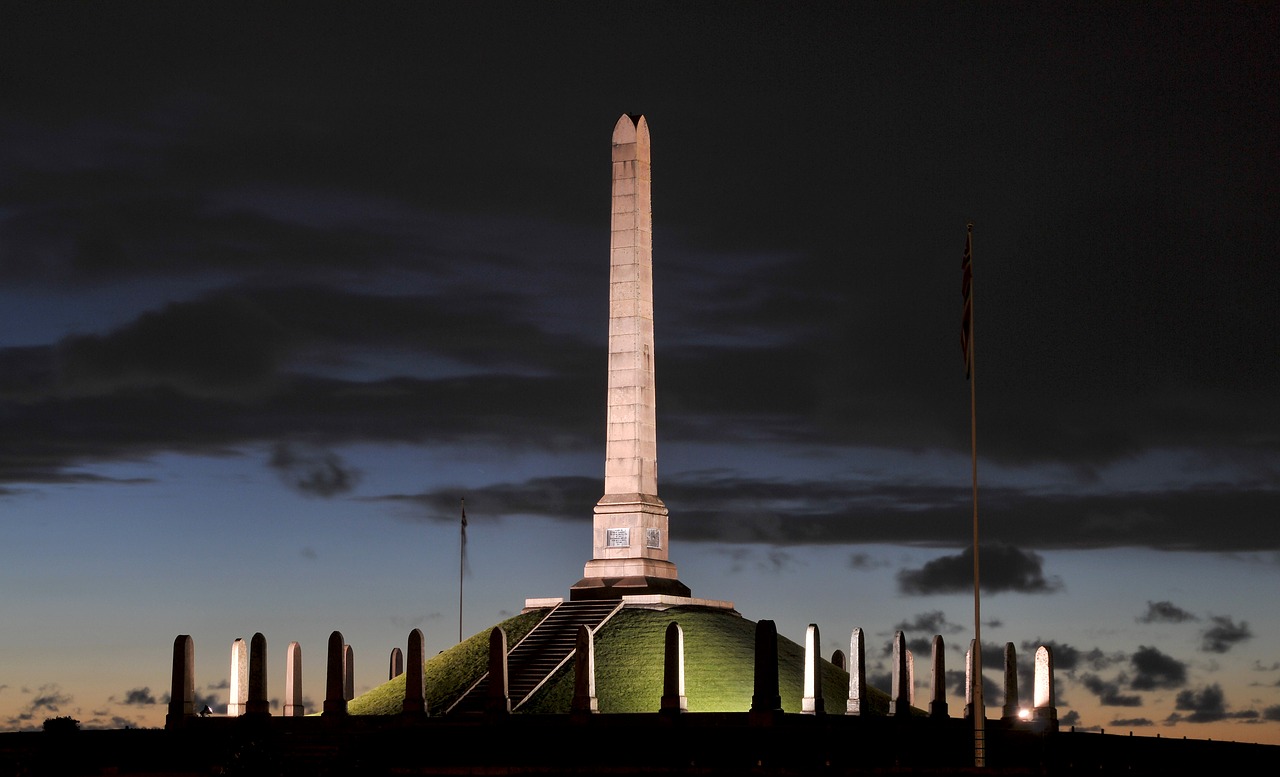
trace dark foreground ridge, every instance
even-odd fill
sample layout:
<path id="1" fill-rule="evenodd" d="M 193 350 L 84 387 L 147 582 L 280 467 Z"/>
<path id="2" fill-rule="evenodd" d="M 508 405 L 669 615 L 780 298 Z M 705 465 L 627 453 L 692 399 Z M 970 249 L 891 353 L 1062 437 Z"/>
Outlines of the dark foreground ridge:
<path id="1" fill-rule="evenodd" d="M 972 727 L 961 719 L 891 718 L 827 715 L 727 713 L 536 715 L 450 718 L 359 716 L 339 718 L 211 718 L 194 720 L 179 730 L 65 731 L 0 735 L 0 775 L 262 775 L 266 777 L 330 777 L 400 775 L 702 775 L 708 777 L 748 775 L 980 774 L 1076 775 L 1168 775 L 1271 774 L 1280 762 L 1280 746 L 1067 732 L 1038 733 L 989 720 L 987 735 L 988 769 L 972 769 Z"/>

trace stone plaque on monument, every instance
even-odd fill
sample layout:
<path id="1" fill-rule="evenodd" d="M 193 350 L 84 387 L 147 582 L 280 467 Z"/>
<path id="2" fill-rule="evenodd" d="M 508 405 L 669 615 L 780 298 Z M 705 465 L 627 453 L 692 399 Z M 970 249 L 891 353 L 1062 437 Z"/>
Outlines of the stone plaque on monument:
<path id="1" fill-rule="evenodd" d="M 654 528 L 646 528 L 646 548 L 659 549 L 662 547 L 661 540 L 661 530 Z"/>
<path id="2" fill-rule="evenodd" d="M 630 543 L 629 538 L 629 528 L 611 528 L 607 530 L 607 547 L 629 547 Z"/>

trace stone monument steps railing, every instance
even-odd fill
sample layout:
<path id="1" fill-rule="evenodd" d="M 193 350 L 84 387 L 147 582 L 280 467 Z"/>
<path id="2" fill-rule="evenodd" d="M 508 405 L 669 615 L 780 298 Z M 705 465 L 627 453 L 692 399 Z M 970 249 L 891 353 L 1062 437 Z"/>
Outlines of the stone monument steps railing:
<path id="1" fill-rule="evenodd" d="M 542 685 L 559 667 L 572 658 L 575 649 L 578 627 L 585 625 L 595 631 L 622 606 L 621 601 L 600 601 L 570 602 L 560 604 L 516 645 L 508 650 L 508 692 L 513 710 Z M 446 714 L 480 713 L 484 711 L 488 692 L 489 678 L 487 674 L 447 710 Z"/>

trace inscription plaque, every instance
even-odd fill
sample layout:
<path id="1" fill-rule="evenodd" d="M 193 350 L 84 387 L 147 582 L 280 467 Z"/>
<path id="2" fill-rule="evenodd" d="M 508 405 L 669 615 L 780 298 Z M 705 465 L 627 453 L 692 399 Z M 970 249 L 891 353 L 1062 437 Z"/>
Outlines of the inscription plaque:
<path id="1" fill-rule="evenodd" d="M 652 549 L 659 549 L 662 547 L 661 542 L 661 530 L 656 528 L 646 528 L 646 547 Z"/>
<path id="2" fill-rule="evenodd" d="M 607 547 L 629 547 L 630 543 L 629 538 L 629 528 L 610 528 L 606 530 L 607 534 L 607 538 L 606 543 Z"/>

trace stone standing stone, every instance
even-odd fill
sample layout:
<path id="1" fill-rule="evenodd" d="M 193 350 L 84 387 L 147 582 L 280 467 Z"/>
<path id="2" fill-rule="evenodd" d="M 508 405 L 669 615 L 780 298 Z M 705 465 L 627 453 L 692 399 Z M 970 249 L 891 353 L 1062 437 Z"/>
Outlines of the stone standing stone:
<path id="1" fill-rule="evenodd" d="M 685 694 L 684 654 L 683 630 L 676 621 L 672 621 L 665 630 L 663 694 L 660 705 L 661 712 L 676 714 L 687 711 L 687 698 Z"/>
<path id="2" fill-rule="evenodd" d="M 405 683 L 405 694 L 401 710 L 406 714 L 423 714 L 428 712 L 424 692 L 424 646 L 425 640 L 422 630 L 414 628 L 410 633 L 408 639 L 408 665 Z"/>
<path id="3" fill-rule="evenodd" d="M 355 665 L 353 647 L 348 644 L 343 647 L 343 698 L 348 701 L 354 699 L 354 669 Z"/>
<path id="4" fill-rule="evenodd" d="M 1033 719 L 1037 726 L 1057 731 L 1056 700 L 1054 670 L 1052 651 L 1048 646 L 1043 645 L 1037 648 L 1035 655 L 1034 684 L 1034 702 Z"/>
<path id="5" fill-rule="evenodd" d="M 909 686 L 907 649 L 905 643 L 905 637 L 903 631 L 896 631 L 892 643 L 892 660 L 889 716 L 900 715 L 904 716 L 910 714 L 910 693 Z"/>
<path id="6" fill-rule="evenodd" d="M 394 679 L 404 672 L 403 659 L 403 654 L 399 647 L 394 647 L 391 651 L 389 661 L 388 681 Z"/>
<path id="7" fill-rule="evenodd" d="M 913 652 L 908 649 L 906 652 L 906 665 L 907 669 L 906 676 L 906 685 L 908 705 L 914 708 L 915 704 L 915 690 L 916 686 L 915 679 L 915 673 L 914 656 Z"/>
<path id="8" fill-rule="evenodd" d="M 756 624 L 755 639 L 754 672 L 754 689 L 750 711 L 754 713 L 774 713 L 782 710 L 779 688 L 779 679 L 776 623 L 771 620 L 761 620 Z"/>
<path id="9" fill-rule="evenodd" d="M 849 681 L 849 688 L 846 711 L 850 715 L 862 715 L 864 711 L 864 706 L 867 695 L 865 664 L 865 650 L 863 633 L 860 628 L 854 628 L 851 633 L 850 646 Z"/>
<path id="10" fill-rule="evenodd" d="M 1005 721 L 1012 722 L 1019 719 L 1019 695 L 1017 671 L 1016 652 L 1014 643 L 1008 641 L 1004 647 L 1004 703 L 1002 711 L 1002 717 Z"/>
<path id="11" fill-rule="evenodd" d="M 300 645 L 297 641 L 291 641 L 288 646 L 286 652 L 285 687 L 284 700 L 282 713 L 284 717 L 301 717 L 305 715 L 305 711 L 302 699 L 302 657 Z"/>
<path id="12" fill-rule="evenodd" d="M 495 626 L 490 632 L 488 666 L 488 688 L 486 704 L 486 712 L 492 715 L 507 715 L 512 711 L 508 682 L 507 647 L 506 633 L 500 628 Z"/>
<path id="13" fill-rule="evenodd" d="M 229 700 L 227 708 L 227 716 L 242 716 L 246 710 L 248 691 L 248 665 L 246 644 L 243 639 L 238 638 L 233 641 L 231 652 L 231 660 L 229 684 Z"/>
<path id="14" fill-rule="evenodd" d="M 649 128 L 644 116 L 622 115 L 615 125 L 612 138 L 612 196 L 610 270 L 610 305 L 606 445 L 604 493 L 595 508 L 593 522 L 593 557 L 585 566 L 583 579 L 571 589 L 571 599 L 617 598 L 625 594 L 664 594 L 689 597 L 689 588 L 678 580 L 677 568 L 668 558 L 668 510 L 658 495 L 656 440 L 656 395 L 653 310 L 651 163 Z"/>
<path id="15" fill-rule="evenodd" d="M 970 648 L 966 651 L 965 668 L 965 697 L 964 718 L 970 721 L 974 716 L 974 709 L 975 683 L 979 679 L 975 677 L 974 664 L 974 659 L 975 641 L 970 639 Z"/>
<path id="16" fill-rule="evenodd" d="M 323 707 L 323 716 L 345 716 L 347 712 L 347 701 L 344 691 L 344 659 L 345 653 L 343 636 L 339 630 L 331 633 L 327 648 L 326 687 L 326 696 Z"/>
<path id="17" fill-rule="evenodd" d="M 184 718 L 195 715 L 194 643 L 191 635 L 180 635 L 175 638 L 173 651 L 170 699 L 165 727 L 171 728 L 178 727 L 184 722 Z"/>
<path id="18" fill-rule="evenodd" d="M 837 669 L 848 672 L 848 664 L 846 654 L 837 648 L 832 654 L 830 661 Z"/>
<path id="19" fill-rule="evenodd" d="M 577 631 L 574 661 L 575 674 L 574 693 L 571 703 L 571 714 L 593 714 L 598 712 L 598 703 L 596 695 L 593 635 L 591 629 L 585 625 L 580 625 Z"/>
<path id="20" fill-rule="evenodd" d="M 251 638 L 249 657 L 249 684 L 247 701 L 245 713 L 249 715 L 262 716 L 270 716 L 270 709 L 268 695 L 267 652 L 265 636 L 259 632 Z"/>
<path id="21" fill-rule="evenodd" d="M 944 642 L 941 635 L 934 635 L 931 647 L 931 670 L 930 681 L 931 699 L 929 709 L 930 717 L 943 718 L 948 717 L 948 705 L 946 699 L 945 657 Z"/>
<path id="22" fill-rule="evenodd" d="M 825 708 L 822 685 L 822 672 L 820 652 L 821 646 L 819 627 L 815 624 L 809 624 L 806 629 L 805 644 L 805 654 L 801 713 L 806 714 L 825 714 Z"/>

